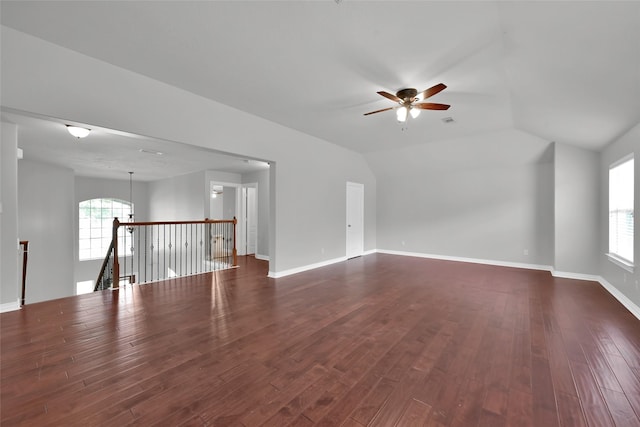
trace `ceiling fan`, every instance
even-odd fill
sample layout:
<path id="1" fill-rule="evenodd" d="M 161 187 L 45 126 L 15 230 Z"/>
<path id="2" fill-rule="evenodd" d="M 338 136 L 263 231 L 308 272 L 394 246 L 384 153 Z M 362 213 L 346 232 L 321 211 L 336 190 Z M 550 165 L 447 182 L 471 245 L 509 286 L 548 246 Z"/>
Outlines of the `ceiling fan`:
<path id="1" fill-rule="evenodd" d="M 386 108 L 370 112 L 364 114 L 365 116 L 394 109 L 396 109 L 397 118 L 399 122 L 405 122 L 409 113 L 413 119 L 419 116 L 420 110 L 446 110 L 451 106 L 446 104 L 420 102 L 444 90 L 447 86 L 441 83 L 418 93 L 417 89 L 411 88 L 401 89 L 394 95 L 384 91 L 376 92 L 382 96 L 398 103 L 399 106 Z"/>

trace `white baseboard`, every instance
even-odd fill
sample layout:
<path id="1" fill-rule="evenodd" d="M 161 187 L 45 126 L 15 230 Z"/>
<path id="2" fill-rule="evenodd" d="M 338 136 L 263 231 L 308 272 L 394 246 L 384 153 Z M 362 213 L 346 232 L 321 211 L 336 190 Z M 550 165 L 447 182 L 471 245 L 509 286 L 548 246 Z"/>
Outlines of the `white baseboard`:
<path id="1" fill-rule="evenodd" d="M 425 258 L 459 262 L 482 264 L 507 267 L 538 270 L 550 272 L 555 277 L 598 282 L 615 298 L 637 318 L 640 320 L 640 308 L 621 292 L 602 277 L 597 275 L 559 271 L 555 270 L 552 266 L 512 262 L 481 259 L 411 252 L 379 249 L 375 249 L 364 252 L 363 255 L 367 255 L 377 253 Z M 280 272 L 269 272 L 267 277 L 274 278 L 278 278 L 322 267 L 347 260 L 346 256 L 329 260 Z"/>
<path id="2" fill-rule="evenodd" d="M 615 287 L 602 277 L 599 277 L 599 283 L 615 298 L 633 314 L 636 318 L 640 320 L 640 308 L 621 292 Z"/>
<path id="3" fill-rule="evenodd" d="M 396 255 L 411 256 L 444 260 L 475 263 L 511 267 L 548 271 L 555 277 L 598 282 L 615 298 L 637 318 L 640 320 L 640 308 L 621 292 L 602 277 L 597 275 L 578 273 L 566 272 L 554 270 L 552 266 L 508 262 L 458 257 L 435 255 L 431 254 L 417 253 L 398 251 L 378 250 L 376 252 Z"/>
<path id="4" fill-rule="evenodd" d="M 257 254 L 254 255 L 256 259 L 265 261 L 269 261 L 269 256 L 267 255 L 263 255 L 255 253 Z"/>
<path id="5" fill-rule="evenodd" d="M 302 272 L 326 266 L 348 260 L 346 257 L 340 257 L 312 264 L 291 269 L 278 272 L 269 271 L 268 276 L 270 278 L 279 278 Z"/>
<path id="6" fill-rule="evenodd" d="M 551 273 L 554 277 L 572 279 L 579 280 L 592 281 L 599 282 L 601 278 L 600 276 L 596 275 L 585 274 L 579 273 L 566 272 L 554 270 L 552 268 Z"/>
<path id="7" fill-rule="evenodd" d="M 451 261 L 491 265 L 516 268 L 530 269 L 548 271 L 553 271 L 552 267 L 547 265 L 541 265 L 522 263 L 471 258 L 431 254 L 391 250 L 377 249 L 364 251 L 363 256 L 369 255 L 375 253 L 379 253 L 404 256 L 408 256 L 444 260 Z M 338 262 L 347 261 L 346 256 L 333 259 L 280 272 L 275 272 L 269 271 L 268 277 L 273 278 L 278 278 L 305 271 L 330 265 Z M 585 280 L 595 280 L 593 279 L 582 279 Z"/>
<path id="8" fill-rule="evenodd" d="M 20 302 L 20 300 L 18 300 L 15 302 L 0 304 L 0 313 L 2 313 L 19 310 L 21 309 Z"/>
<path id="9" fill-rule="evenodd" d="M 417 257 L 442 260 L 458 262 L 472 263 L 490 265 L 517 268 L 530 269 L 548 271 L 552 271 L 552 267 L 547 265 L 542 265 L 501 261 L 483 259 L 471 258 L 452 256 L 431 254 L 400 251 L 378 249 L 376 252 L 386 254 Z"/>
<path id="10" fill-rule="evenodd" d="M 326 266 L 340 262 L 349 260 L 346 256 L 341 257 L 304 266 L 279 272 L 268 271 L 268 278 L 278 278 L 283 277 L 294 274 Z M 377 249 L 374 249 L 363 252 L 362 256 L 373 254 L 377 252 Z M 258 256 L 256 254 L 256 259 Z"/>

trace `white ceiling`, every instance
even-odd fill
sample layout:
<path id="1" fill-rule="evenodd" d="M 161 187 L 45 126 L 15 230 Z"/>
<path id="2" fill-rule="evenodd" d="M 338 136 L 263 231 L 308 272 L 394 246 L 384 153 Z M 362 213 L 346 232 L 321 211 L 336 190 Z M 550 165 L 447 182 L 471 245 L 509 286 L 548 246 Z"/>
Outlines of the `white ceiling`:
<path id="1" fill-rule="evenodd" d="M 640 2 L 590 1 L 501 1 L 356 1 L 352 0 L 286 1 L 80 1 L 1 1 L 2 24 L 289 127 L 363 153 L 515 128 L 549 140 L 600 150 L 640 121 Z M 393 92 L 409 86 L 422 90 L 441 81 L 449 87 L 430 101 L 453 105 L 448 111 L 425 111 L 402 132 L 391 111 L 364 117 L 366 112 L 394 105 L 375 91 Z M 444 117 L 453 117 L 454 123 L 444 124 Z"/>
<path id="2" fill-rule="evenodd" d="M 130 134 L 92 126 L 90 135 L 83 139 L 77 139 L 69 134 L 66 129 L 66 124 L 79 124 L 3 108 L 2 113 L 3 120 L 17 124 L 19 129 L 19 146 L 23 151 L 24 158 L 53 164 L 73 169 L 76 175 L 83 176 L 116 179 L 129 179 L 128 171 L 134 171 L 134 181 L 153 181 L 203 170 L 213 170 L 240 174 L 269 168 L 267 163 L 253 159 L 234 157 L 202 148 Z"/>

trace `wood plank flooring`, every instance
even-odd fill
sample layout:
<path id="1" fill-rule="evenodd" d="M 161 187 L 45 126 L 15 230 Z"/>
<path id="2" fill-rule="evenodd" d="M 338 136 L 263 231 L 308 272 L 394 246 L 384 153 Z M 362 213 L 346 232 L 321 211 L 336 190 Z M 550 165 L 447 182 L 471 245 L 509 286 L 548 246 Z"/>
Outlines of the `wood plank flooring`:
<path id="1" fill-rule="evenodd" d="M 245 256 L 239 269 L 28 305 L 19 311 L 1 314 L 0 423 L 4 426 L 22 425 L 93 426 L 153 425 L 172 426 L 422 426 L 640 426 L 640 323 L 597 283 L 554 278 L 547 272 L 376 254 L 275 280 L 266 278 L 268 264 Z"/>

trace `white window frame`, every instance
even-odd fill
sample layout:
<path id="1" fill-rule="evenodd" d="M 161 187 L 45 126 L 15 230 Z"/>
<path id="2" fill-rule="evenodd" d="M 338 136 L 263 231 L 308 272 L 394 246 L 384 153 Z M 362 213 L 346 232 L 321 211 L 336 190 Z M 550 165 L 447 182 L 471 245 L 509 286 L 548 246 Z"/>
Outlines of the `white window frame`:
<path id="1" fill-rule="evenodd" d="M 635 217 L 635 205 L 634 195 L 635 165 L 634 154 L 632 153 L 615 162 L 610 165 L 608 171 L 608 182 L 609 196 L 607 213 L 609 217 L 608 222 L 608 251 L 607 256 L 610 261 L 624 269 L 630 272 L 634 272 L 634 260 L 635 256 L 634 252 L 635 238 L 635 229 L 634 225 Z M 625 164 L 631 160 L 633 163 L 633 176 L 631 185 L 632 209 L 632 216 L 631 253 L 632 259 L 629 259 L 618 252 L 618 248 L 612 248 L 611 237 L 612 223 L 611 225 L 612 199 L 611 191 L 612 185 L 612 172 L 617 168 Z"/>
<path id="2" fill-rule="evenodd" d="M 87 261 L 99 259 L 104 259 L 109 245 L 112 239 L 112 226 L 114 216 L 119 218 L 122 223 L 128 221 L 129 215 L 133 210 L 133 204 L 125 200 L 114 198 L 96 198 L 82 201 L 78 203 L 78 261 Z M 125 207 L 114 212 L 113 207 L 109 215 L 100 218 L 99 223 L 97 218 L 93 218 L 93 222 L 86 228 L 86 218 L 84 221 L 81 211 L 86 202 L 105 201 L 116 202 Z M 119 246 L 124 248 L 124 245 L 120 245 L 124 242 L 124 237 L 125 227 L 120 227 L 119 231 Z M 87 247 L 89 251 L 90 256 L 84 256 Z M 100 247 L 92 251 L 93 247 L 99 243 Z M 126 250 L 126 255 L 130 255 L 131 250 Z"/>

